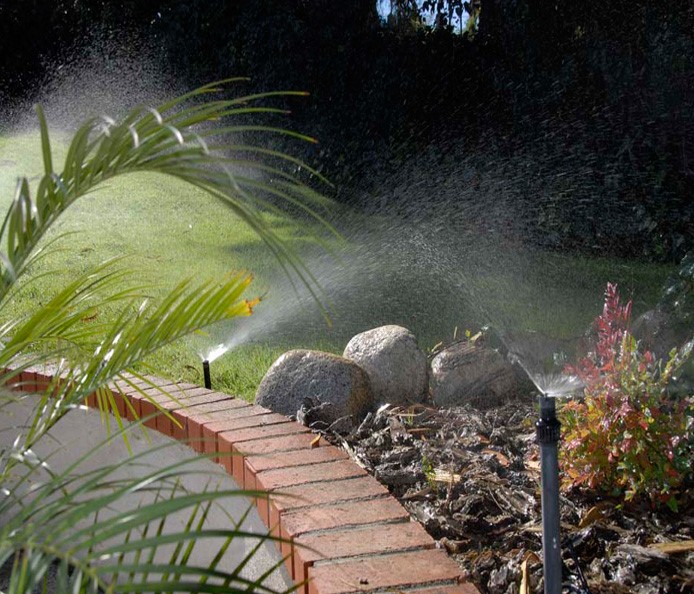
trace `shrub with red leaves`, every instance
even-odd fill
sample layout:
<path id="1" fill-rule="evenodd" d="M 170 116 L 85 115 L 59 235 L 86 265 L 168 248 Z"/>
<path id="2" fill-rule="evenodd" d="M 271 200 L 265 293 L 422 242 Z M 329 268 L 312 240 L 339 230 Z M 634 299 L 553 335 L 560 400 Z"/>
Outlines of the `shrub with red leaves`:
<path id="1" fill-rule="evenodd" d="M 603 313 L 596 320 L 597 341 L 593 350 L 575 366 L 567 366 L 565 372 L 579 377 L 585 383 L 584 398 L 566 403 L 561 412 L 565 430 L 561 453 L 565 488 L 587 487 L 629 500 L 645 500 L 655 507 L 665 502 L 671 509 L 676 510 L 680 490 L 691 471 L 691 461 L 694 454 L 694 412 L 691 399 L 673 399 L 668 394 L 668 387 L 677 372 L 691 356 L 694 340 L 671 352 L 666 362 L 659 361 L 648 351 L 641 351 L 637 342 L 628 330 L 631 313 L 631 301 L 622 306 L 616 284 L 607 284 Z"/>

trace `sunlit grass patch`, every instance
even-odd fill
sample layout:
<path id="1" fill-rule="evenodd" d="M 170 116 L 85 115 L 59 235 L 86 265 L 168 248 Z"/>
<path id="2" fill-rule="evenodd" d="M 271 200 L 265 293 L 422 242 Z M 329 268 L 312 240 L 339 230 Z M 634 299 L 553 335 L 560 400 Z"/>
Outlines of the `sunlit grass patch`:
<path id="1" fill-rule="evenodd" d="M 302 256 L 335 303 L 333 326 L 330 330 L 317 307 L 314 315 L 300 306 L 281 268 L 262 240 L 224 206 L 202 192 L 175 179 L 152 173 L 139 173 L 116 178 L 74 204 L 47 237 L 48 241 L 64 234 L 57 247 L 32 268 L 33 278 L 5 307 L 7 317 L 25 316 L 71 279 L 109 258 L 125 257 L 131 285 L 146 285 L 141 298 L 160 295 L 183 279 L 221 279 L 232 273 L 247 271 L 255 275 L 247 296 L 270 294 L 271 298 L 259 305 L 253 317 L 263 317 L 262 331 L 251 332 L 250 344 L 241 344 L 213 363 L 214 388 L 251 398 L 260 379 L 276 357 L 289 348 L 316 348 L 340 354 L 352 334 L 380 324 L 398 323 L 414 331 L 424 349 L 463 333 L 490 322 L 507 331 L 532 331 L 566 339 L 582 335 L 599 311 L 606 282 L 618 283 L 623 294 L 633 299 L 636 314 L 653 306 L 672 267 L 558 253 L 512 251 L 502 246 L 481 245 L 476 253 L 468 250 L 478 242 L 466 241 L 467 247 L 439 244 L 430 254 L 410 239 L 411 227 L 404 226 L 389 235 L 381 231 L 391 220 L 355 215 L 348 225 L 360 231 L 339 258 L 313 265 L 313 256 L 322 251 L 305 233 L 307 222 L 294 222 L 268 214 L 273 230 Z M 12 200 L 16 176 L 41 172 L 39 135 L 28 133 L 0 139 L 0 207 L 6 208 Z M 189 340 L 170 345 L 147 360 L 150 371 L 166 377 L 199 383 L 203 380 L 198 346 Z M 83 324 L 106 322 L 116 313 L 107 305 L 96 309 Z M 55 135 L 56 167 L 66 150 Z M 441 269 L 435 266 L 440 250 L 448 250 Z M 284 318 L 273 317 L 279 303 L 286 310 Z M 227 330 L 233 334 L 235 321 Z"/>

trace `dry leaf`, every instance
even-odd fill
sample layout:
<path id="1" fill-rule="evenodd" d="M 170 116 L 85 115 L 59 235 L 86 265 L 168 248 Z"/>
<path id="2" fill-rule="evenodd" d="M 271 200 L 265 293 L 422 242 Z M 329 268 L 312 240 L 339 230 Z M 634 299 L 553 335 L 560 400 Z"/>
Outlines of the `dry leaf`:
<path id="1" fill-rule="evenodd" d="M 586 527 L 603 518 L 604 516 L 603 511 L 612 506 L 607 502 L 601 502 L 590 508 L 586 513 L 578 524 L 578 528 L 581 529 Z"/>
<path id="2" fill-rule="evenodd" d="M 540 563 L 541 561 L 537 554 L 531 551 L 526 554 L 521 566 L 521 571 L 522 577 L 520 587 L 519 594 L 531 594 L 530 584 L 528 570 L 528 565 L 531 563 Z"/>
<path id="3" fill-rule="evenodd" d="M 448 553 L 453 554 L 459 554 L 465 551 L 470 545 L 470 539 L 460 540 L 454 540 L 443 537 L 440 541 L 441 545 L 445 548 Z"/>
<path id="4" fill-rule="evenodd" d="M 311 448 L 315 448 L 319 447 L 320 443 L 321 436 L 319 435 L 318 435 L 310 442 L 310 446 Z"/>
<path id="5" fill-rule="evenodd" d="M 490 448 L 486 448 L 482 450 L 482 454 L 490 454 L 496 457 L 500 464 L 504 467 L 509 467 L 510 461 L 507 456 L 500 452 Z"/>
<path id="6" fill-rule="evenodd" d="M 541 464 L 539 460 L 536 460 L 530 459 L 525 461 L 525 466 L 529 469 L 535 471 L 541 471 Z"/>
<path id="7" fill-rule="evenodd" d="M 433 428 L 427 427 L 417 427 L 415 428 L 411 428 L 407 431 L 411 434 L 422 434 L 430 432 L 434 429 Z"/>
<path id="8" fill-rule="evenodd" d="M 478 432 L 477 436 L 480 442 L 481 443 L 486 445 L 487 444 L 491 443 L 489 438 L 483 434 L 479 433 Z"/>
<path id="9" fill-rule="evenodd" d="M 435 482 L 452 484 L 457 483 L 462 479 L 460 474 L 453 473 L 444 469 L 439 468 L 434 470 L 433 479 Z"/>
<path id="10" fill-rule="evenodd" d="M 694 540 L 686 540 L 684 541 L 680 541 L 660 543 L 655 543 L 648 546 L 648 548 L 655 549 L 661 552 L 672 554 L 694 551 Z"/>

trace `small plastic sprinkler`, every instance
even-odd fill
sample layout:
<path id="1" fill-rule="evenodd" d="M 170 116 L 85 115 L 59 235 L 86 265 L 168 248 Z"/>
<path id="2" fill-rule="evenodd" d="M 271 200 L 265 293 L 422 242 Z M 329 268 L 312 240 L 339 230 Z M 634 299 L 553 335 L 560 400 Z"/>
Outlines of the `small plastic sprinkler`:
<path id="1" fill-rule="evenodd" d="M 203 363 L 204 388 L 211 389 L 210 365 L 208 360 L 204 360 Z"/>
<path id="2" fill-rule="evenodd" d="M 558 445 L 561 425 L 556 415 L 555 398 L 541 392 L 540 399 L 540 417 L 536 424 L 536 430 L 537 440 L 540 446 L 541 464 L 541 497 L 543 540 L 544 594 L 561 594 L 562 588 L 562 570 L 560 528 L 559 495 Z"/>

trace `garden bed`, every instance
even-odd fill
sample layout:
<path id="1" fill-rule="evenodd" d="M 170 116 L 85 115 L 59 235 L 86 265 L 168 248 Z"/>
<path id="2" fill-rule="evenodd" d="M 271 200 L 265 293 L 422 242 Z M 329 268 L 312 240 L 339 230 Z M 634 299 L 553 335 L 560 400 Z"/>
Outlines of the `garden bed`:
<path id="1" fill-rule="evenodd" d="M 532 403 L 515 403 L 484 411 L 472 408 L 436 409 L 422 406 L 409 410 L 388 407 L 368 416 L 360 426 L 347 435 L 331 434 L 327 438 L 347 450 L 354 460 L 383 483 L 462 568 L 484 594 L 540 592 L 542 588 L 540 470 L 534 425 L 538 413 Z M 581 586 L 578 574 L 582 571 L 592 593 L 685 593 L 694 588 L 694 484 L 690 476 L 677 514 L 665 507 L 655 510 L 641 506 L 620 507 L 618 501 L 577 491 L 561 496 L 561 520 L 564 545 L 565 581 L 570 570 L 575 587 Z"/>

